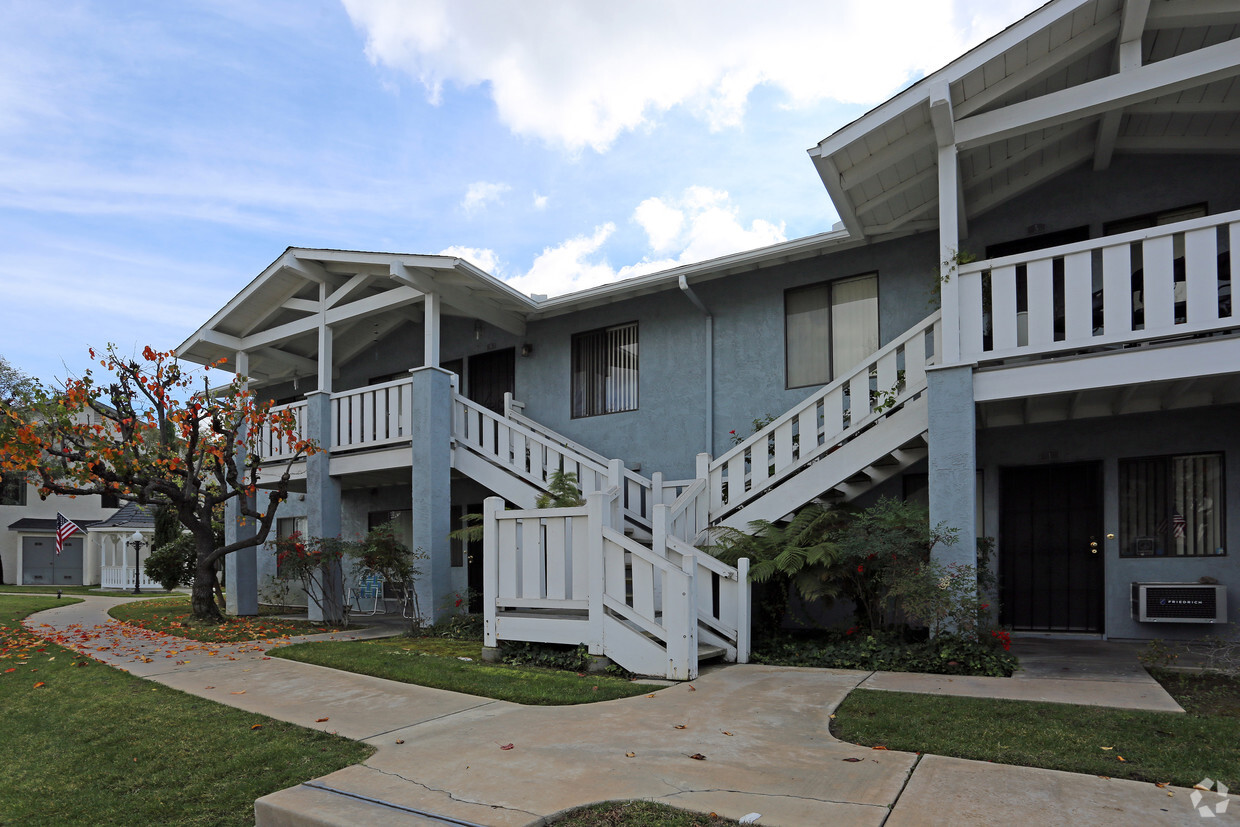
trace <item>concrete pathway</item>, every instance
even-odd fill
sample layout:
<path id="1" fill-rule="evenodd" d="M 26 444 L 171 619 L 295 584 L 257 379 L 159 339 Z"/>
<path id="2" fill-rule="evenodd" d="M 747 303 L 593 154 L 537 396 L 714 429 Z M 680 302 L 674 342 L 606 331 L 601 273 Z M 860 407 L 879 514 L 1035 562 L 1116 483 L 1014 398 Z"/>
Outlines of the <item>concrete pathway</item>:
<path id="1" fill-rule="evenodd" d="M 736 818 L 756 811 L 761 825 L 978 825 L 1013 821 L 1035 824 L 1195 824 L 1200 819 L 1189 803 L 1190 792 L 1095 777 L 864 748 L 837 741 L 829 734 L 829 715 L 858 684 L 894 689 L 888 674 L 748 665 L 712 669 L 692 683 L 660 688 L 633 698 L 573 707 L 530 707 L 378 679 L 270 657 L 271 643 L 203 644 L 137 630 L 106 618 L 107 610 L 124 599 L 86 597 L 84 603 L 41 612 L 25 621 L 31 630 L 142 677 L 216 701 L 371 743 L 379 749 L 368 761 L 260 799 L 255 805 L 258 825 L 535 825 L 564 809 L 600 800 L 643 798 Z M 277 645 L 312 639 L 355 639 L 389 633 L 376 629 L 278 641 Z M 976 679 L 956 678 L 928 691 L 951 692 Z M 1011 685 L 1040 680 L 1031 674 Z"/>

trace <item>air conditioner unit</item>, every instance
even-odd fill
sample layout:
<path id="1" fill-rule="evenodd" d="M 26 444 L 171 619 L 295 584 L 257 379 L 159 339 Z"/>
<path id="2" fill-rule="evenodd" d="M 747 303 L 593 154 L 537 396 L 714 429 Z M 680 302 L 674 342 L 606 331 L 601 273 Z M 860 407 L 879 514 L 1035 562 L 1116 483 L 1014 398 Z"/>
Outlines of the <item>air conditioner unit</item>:
<path id="1" fill-rule="evenodd" d="M 1226 587 L 1222 585 L 1206 585 L 1195 583 L 1132 583 L 1132 617 L 1139 622 L 1202 623 L 1227 623 L 1227 600 Z"/>

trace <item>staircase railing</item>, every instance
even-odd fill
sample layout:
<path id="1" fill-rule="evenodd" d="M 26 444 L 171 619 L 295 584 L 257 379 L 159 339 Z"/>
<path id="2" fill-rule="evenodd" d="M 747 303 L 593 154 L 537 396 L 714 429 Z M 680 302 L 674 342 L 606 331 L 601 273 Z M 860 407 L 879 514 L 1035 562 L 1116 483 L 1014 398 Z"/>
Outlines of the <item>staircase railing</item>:
<path id="1" fill-rule="evenodd" d="M 501 498 L 489 498 L 484 505 L 484 623 L 486 646 L 497 646 L 500 639 L 586 644 L 592 654 L 605 655 L 632 671 L 684 680 L 696 678 L 698 635 L 727 649 L 731 659 L 748 660 L 749 587 L 745 567 L 736 570 L 666 533 L 672 507 L 658 505 L 654 544 L 649 548 L 622 533 L 619 488 L 589 493 L 585 507 L 504 511 Z"/>
<path id="2" fill-rule="evenodd" d="M 926 368 L 941 351 L 940 313 L 936 312 L 847 372 L 709 464 L 710 520 L 717 521 L 831 451 L 926 389 Z"/>

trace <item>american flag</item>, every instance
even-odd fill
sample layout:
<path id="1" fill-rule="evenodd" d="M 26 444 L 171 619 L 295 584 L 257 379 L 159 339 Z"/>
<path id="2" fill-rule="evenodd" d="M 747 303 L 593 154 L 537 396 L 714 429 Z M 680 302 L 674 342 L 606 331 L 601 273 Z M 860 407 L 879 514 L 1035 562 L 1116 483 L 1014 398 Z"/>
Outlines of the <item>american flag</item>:
<path id="1" fill-rule="evenodd" d="M 1174 538 L 1182 538 L 1185 536 L 1186 524 L 1185 518 L 1178 512 L 1173 515 L 1172 521 Z"/>
<path id="2" fill-rule="evenodd" d="M 80 527 L 57 511 L 56 522 L 56 554 L 59 555 L 62 551 L 64 542 L 74 534 L 81 531 Z"/>

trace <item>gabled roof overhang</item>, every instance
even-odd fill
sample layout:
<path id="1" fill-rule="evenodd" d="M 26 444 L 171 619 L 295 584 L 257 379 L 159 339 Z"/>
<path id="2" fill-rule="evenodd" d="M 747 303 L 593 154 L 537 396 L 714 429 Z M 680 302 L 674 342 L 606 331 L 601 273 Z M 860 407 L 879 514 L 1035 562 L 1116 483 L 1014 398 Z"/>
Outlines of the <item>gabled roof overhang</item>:
<path id="1" fill-rule="evenodd" d="M 438 297 L 437 313 L 475 318 L 517 335 L 524 334 L 526 316 L 537 303 L 459 257 L 289 248 L 175 350 L 180 358 L 202 364 L 219 362 L 224 370 L 237 371 L 237 354 L 246 353 L 245 374 L 263 383 L 296 376 L 314 376 L 319 370 L 318 359 L 324 329 L 332 330 L 332 362 L 339 365 L 407 321 L 423 321 L 428 294 Z"/>
<path id="2" fill-rule="evenodd" d="M 967 222 L 1078 165 L 1106 169 L 1116 155 L 1147 153 L 1237 153 L 1240 147 L 1240 3 L 1236 0 L 1055 0 L 820 142 L 808 151 L 849 233 L 856 238 L 875 238 L 935 228 L 939 223 L 940 157 L 957 158 L 955 197 L 961 236 L 967 236 Z"/>

